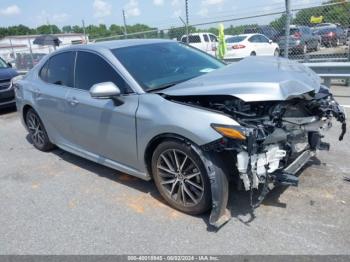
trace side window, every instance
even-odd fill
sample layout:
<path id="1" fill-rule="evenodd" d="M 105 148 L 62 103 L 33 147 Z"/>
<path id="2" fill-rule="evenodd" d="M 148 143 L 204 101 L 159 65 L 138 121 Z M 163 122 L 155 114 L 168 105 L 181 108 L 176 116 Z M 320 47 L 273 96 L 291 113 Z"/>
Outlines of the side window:
<path id="1" fill-rule="evenodd" d="M 216 36 L 210 34 L 209 36 L 212 43 L 213 42 L 218 42 Z"/>
<path id="2" fill-rule="evenodd" d="M 190 35 L 189 38 L 189 43 L 201 43 L 201 40 L 199 35 Z"/>
<path id="3" fill-rule="evenodd" d="M 49 60 L 48 60 L 41 69 L 39 73 L 39 76 L 43 81 L 47 82 L 48 80 L 48 72 Z"/>
<path id="4" fill-rule="evenodd" d="M 75 75 L 75 87 L 79 89 L 85 90 L 89 90 L 95 84 L 105 82 L 113 82 L 120 89 L 121 93 L 125 93 L 130 91 L 126 83 L 122 77 L 101 57 L 95 54 L 82 51 L 78 53 L 76 64 Z"/>
<path id="5" fill-rule="evenodd" d="M 209 39 L 207 34 L 205 34 L 203 35 L 204 39 L 205 42 L 209 42 Z"/>
<path id="6" fill-rule="evenodd" d="M 249 42 L 256 43 L 260 42 L 259 39 L 258 35 L 254 35 L 250 37 Z"/>
<path id="7" fill-rule="evenodd" d="M 49 59 L 48 68 L 46 74 L 46 78 L 47 82 L 52 84 L 73 87 L 73 71 L 75 56 L 75 52 L 64 52 L 66 53 L 61 53 L 53 56 Z M 44 70 L 42 73 L 43 73 L 45 77 L 45 74 Z"/>
<path id="8" fill-rule="evenodd" d="M 270 40 L 263 35 L 259 35 L 260 42 L 264 43 L 268 43 L 269 41 Z"/>

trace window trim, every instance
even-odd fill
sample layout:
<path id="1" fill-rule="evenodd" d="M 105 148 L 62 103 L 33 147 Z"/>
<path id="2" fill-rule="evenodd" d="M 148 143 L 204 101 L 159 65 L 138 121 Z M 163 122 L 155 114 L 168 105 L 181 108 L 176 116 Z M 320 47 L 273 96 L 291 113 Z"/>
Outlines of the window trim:
<path id="1" fill-rule="evenodd" d="M 129 95 L 136 94 L 135 90 L 132 88 L 130 84 L 126 79 L 116 68 L 109 60 L 110 59 L 104 58 L 106 57 L 100 54 L 100 53 L 93 50 L 81 49 L 77 49 L 79 50 L 75 50 L 76 53 L 74 65 L 74 87 L 72 87 L 73 89 L 78 90 L 84 92 L 89 92 L 89 90 L 81 89 L 76 87 L 75 83 L 76 77 L 76 69 L 78 54 L 78 52 L 84 52 L 94 54 L 98 56 L 102 59 L 108 64 L 109 64 L 114 71 L 124 80 L 127 85 L 127 86 L 130 91 L 131 92 L 125 93 L 121 93 L 121 96 L 125 96 Z"/>

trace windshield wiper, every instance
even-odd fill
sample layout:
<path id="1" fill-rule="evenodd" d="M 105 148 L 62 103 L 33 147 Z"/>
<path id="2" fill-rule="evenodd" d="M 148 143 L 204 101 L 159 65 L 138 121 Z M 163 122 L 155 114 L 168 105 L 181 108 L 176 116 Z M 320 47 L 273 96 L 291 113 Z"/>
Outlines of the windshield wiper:
<path id="1" fill-rule="evenodd" d="M 181 82 L 183 82 L 183 79 L 182 81 L 178 81 L 164 84 L 147 90 L 148 92 L 152 92 L 162 90 L 173 86 Z"/>

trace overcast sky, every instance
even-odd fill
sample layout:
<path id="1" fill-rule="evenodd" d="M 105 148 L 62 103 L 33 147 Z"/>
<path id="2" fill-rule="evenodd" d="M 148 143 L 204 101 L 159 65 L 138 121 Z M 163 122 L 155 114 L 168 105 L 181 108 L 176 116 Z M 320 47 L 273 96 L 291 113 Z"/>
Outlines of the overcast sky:
<path id="1" fill-rule="evenodd" d="M 0 0 L 0 26 L 6 26 L 22 24 L 33 27 L 49 22 L 58 26 L 80 24 L 83 18 L 86 24 L 95 24 L 104 23 L 108 25 L 113 23 L 122 24 L 122 8 L 126 12 L 128 24 L 143 23 L 161 28 L 166 28 L 172 26 L 180 25 L 179 16 L 184 17 L 185 13 L 185 0 L 56 0 Z M 230 18 L 241 17 L 258 14 L 280 11 L 284 9 L 284 0 L 188 0 L 190 13 L 190 23 L 197 23 Z M 304 7 L 316 5 L 322 2 L 322 0 L 291 0 L 293 7 Z M 256 19 L 249 19 L 246 23 L 266 23 L 273 19 L 275 16 Z"/>

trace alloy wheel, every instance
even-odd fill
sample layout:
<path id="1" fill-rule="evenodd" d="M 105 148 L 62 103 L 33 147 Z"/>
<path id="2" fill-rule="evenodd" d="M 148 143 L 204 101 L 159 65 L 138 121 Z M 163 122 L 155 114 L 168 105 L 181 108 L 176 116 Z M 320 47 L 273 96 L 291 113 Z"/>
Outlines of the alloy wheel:
<path id="1" fill-rule="evenodd" d="M 177 149 L 169 149 L 160 154 L 157 163 L 157 169 L 160 176 L 160 184 L 170 198 L 179 204 L 186 207 L 196 206 L 201 200 L 204 194 L 204 184 L 200 170 L 193 160 L 185 153 Z"/>
<path id="2" fill-rule="evenodd" d="M 42 124 L 41 123 L 38 116 L 35 114 L 31 112 L 29 112 L 27 118 L 27 126 L 31 135 L 31 137 L 33 141 L 33 143 L 40 147 L 43 147 L 45 143 L 45 135 Z"/>

